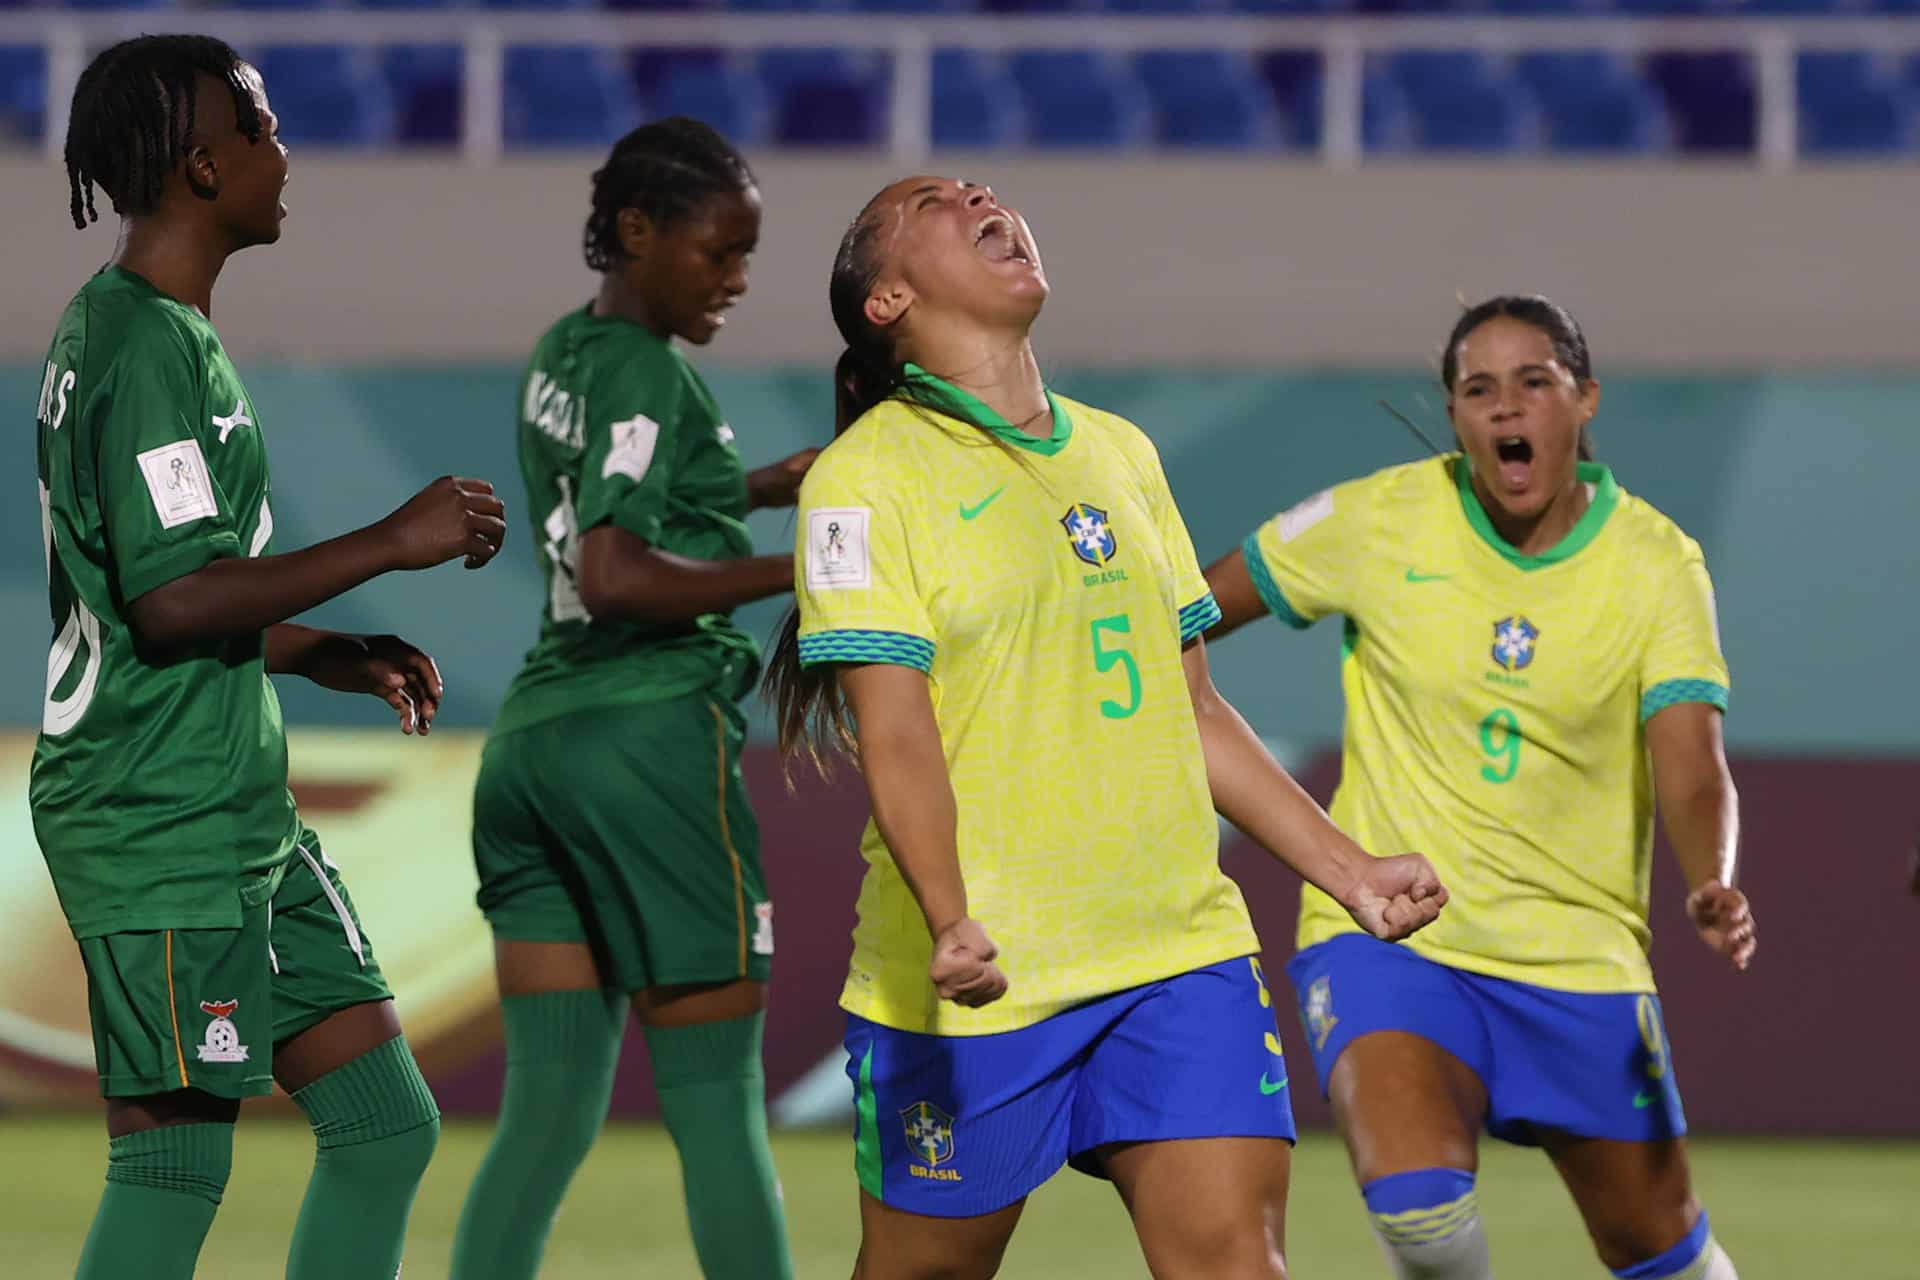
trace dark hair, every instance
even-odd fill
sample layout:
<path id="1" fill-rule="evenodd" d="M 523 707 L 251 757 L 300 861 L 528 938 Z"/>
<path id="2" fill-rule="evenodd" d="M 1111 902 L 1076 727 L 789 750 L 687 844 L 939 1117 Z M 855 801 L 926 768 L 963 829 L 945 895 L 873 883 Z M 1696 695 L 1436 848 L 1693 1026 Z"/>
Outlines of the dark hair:
<path id="1" fill-rule="evenodd" d="M 674 224 L 714 196 L 740 193 L 757 184 L 745 158 L 720 134 L 702 121 L 677 115 L 640 126 L 615 143 L 605 164 L 592 175 L 592 208 L 584 227 L 583 248 L 587 267 L 600 273 L 620 258 L 617 218 L 622 209 L 635 208 L 660 228 Z"/>
<path id="2" fill-rule="evenodd" d="M 1585 334 L 1569 312 L 1542 295 L 1501 295 L 1482 302 L 1464 311 L 1449 334 L 1441 359 L 1441 382 L 1450 396 L 1458 374 L 1457 349 L 1473 332 L 1494 318 L 1509 318 L 1532 326 L 1549 339 L 1560 362 L 1581 386 L 1593 380 L 1591 354 Z M 1593 461 L 1595 456 L 1587 429 L 1582 427 L 1578 450 L 1581 461 Z"/>
<path id="3" fill-rule="evenodd" d="M 833 319 L 846 347 L 836 363 L 834 374 L 835 437 L 873 408 L 898 393 L 904 384 L 904 366 L 895 360 L 891 342 L 865 316 L 865 304 L 879 278 L 882 264 L 875 245 L 878 223 L 863 212 L 846 230 L 835 256 L 829 286 L 829 301 Z M 763 692 L 775 709 L 780 751 L 789 759 L 804 752 L 824 775 L 829 772 L 829 757 L 821 751 L 822 744 L 832 744 L 851 756 L 855 748 L 848 712 L 833 671 L 827 668 L 805 669 L 800 664 L 798 646 L 799 614 L 797 604 L 789 609 L 768 660 Z"/>
<path id="4" fill-rule="evenodd" d="M 198 77 L 205 76 L 224 83 L 233 100 L 237 130 L 252 143 L 261 137 L 261 123 L 251 88 L 239 78 L 243 60 L 229 44 L 211 37 L 188 35 L 141 36 L 111 46 L 96 56 L 79 78 L 74 91 L 64 149 L 71 196 L 70 212 L 77 229 L 97 220 L 92 191 L 96 184 L 108 197 L 116 213 L 138 216 L 156 209 L 166 180 L 183 158 L 196 121 Z"/>

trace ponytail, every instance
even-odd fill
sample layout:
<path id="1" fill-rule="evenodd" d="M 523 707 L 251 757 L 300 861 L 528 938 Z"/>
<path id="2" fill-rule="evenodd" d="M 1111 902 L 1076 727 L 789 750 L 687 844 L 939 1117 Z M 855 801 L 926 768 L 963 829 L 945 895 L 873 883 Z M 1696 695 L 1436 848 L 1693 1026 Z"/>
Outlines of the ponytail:
<path id="1" fill-rule="evenodd" d="M 902 369 L 894 365 L 888 353 L 867 342 L 848 345 L 837 361 L 834 372 L 835 410 L 835 434 L 836 438 L 869 411 L 899 391 L 903 383 Z"/>

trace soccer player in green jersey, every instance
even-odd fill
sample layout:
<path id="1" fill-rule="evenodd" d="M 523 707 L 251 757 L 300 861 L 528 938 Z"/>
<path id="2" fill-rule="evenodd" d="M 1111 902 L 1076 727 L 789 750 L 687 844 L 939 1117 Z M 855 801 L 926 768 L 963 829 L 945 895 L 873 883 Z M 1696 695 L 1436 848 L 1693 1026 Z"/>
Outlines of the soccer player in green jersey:
<path id="1" fill-rule="evenodd" d="M 38 410 L 38 479 L 54 639 L 29 794 L 35 831 L 86 967 L 94 1041 L 110 1137 L 107 1183 L 78 1267 L 80 1280 L 188 1280 L 228 1178 L 239 1100 L 283 1086 L 311 1120 L 319 1148 L 286 1269 L 292 1279 L 393 1277 L 415 1188 L 435 1145 L 439 1113 L 402 1036 L 388 988 L 336 868 L 299 816 L 287 787 L 287 747 L 270 673 L 301 674 L 328 688 L 379 695 L 397 708 L 403 732 L 427 732 L 443 690 L 432 660 L 395 636 L 349 637 L 283 621 L 384 572 L 491 560 L 503 535 L 502 506 L 484 482 L 442 478 L 378 524 L 293 553 L 269 554 L 274 522 L 260 419 L 209 320 L 214 282 L 232 253 L 280 238 L 287 159 L 260 75 L 219 40 L 164 35 L 122 42 L 96 57 L 77 83 L 65 149 L 76 226 L 92 221 L 97 186 L 123 219 L 116 255 L 66 306 L 49 352 Z"/>
<path id="2" fill-rule="evenodd" d="M 1317 1068 L 1393 1276 L 1406 1280 L 1488 1280 L 1493 1271 L 1475 1192 L 1478 1133 L 1545 1149 L 1578 1205 L 1601 1261 L 1623 1280 L 1737 1280 L 1690 1183 L 1682 1105 L 1648 952 L 1649 879 L 1656 803 L 1689 889 L 1686 910 L 1704 945 L 1743 971 L 1758 945 L 1753 910 L 1734 880 L 1740 817 L 1720 727 L 1730 684 L 1701 547 L 1590 457 L 1585 431 L 1601 399 L 1587 342 L 1571 315 L 1542 297 L 1496 297 L 1463 313 L 1447 340 L 1440 369 L 1459 451 L 1338 484 L 1271 519 L 1207 573 L 1224 616 L 1214 637 L 1268 613 L 1299 629 L 1328 614 L 1343 617 L 1344 753 L 1332 816 L 1365 843 L 1411 842 L 1429 850 L 1455 896 L 1439 922 L 1394 949 L 1356 932 L 1336 903 L 1311 887 L 1303 892 L 1293 978 Z"/>
<path id="3" fill-rule="evenodd" d="M 709 343 L 742 293 L 761 224 L 761 199 L 746 161 L 710 127 L 673 117 L 628 133 L 593 178 L 584 257 L 603 279 L 595 299 L 557 320 L 534 348 L 519 402 L 518 446 L 547 585 L 539 637 L 494 723 L 476 786 L 474 836 L 480 903 L 494 930 L 509 1063 L 499 1126 L 460 1220 L 453 1265 L 455 1280 L 518 1280 L 535 1274 L 556 1211 L 606 1112 L 629 1006 L 643 1023 L 661 1110 L 680 1154 L 692 1237 L 705 1274 L 723 1280 L 775 1280 L 792 1274 L 766 1131 L 760 1049 L 773 926 L 754 822 L 739 767 L 744 723 L 737 704 L 759 671 L 758 647 L 728 616 L 739 605 L 792 590 L 791 556 L 754 556 L 744 519 L 751 508 L 791 506 L 814 450 L 748 473 L 708 388 L 672 342 Z"/>

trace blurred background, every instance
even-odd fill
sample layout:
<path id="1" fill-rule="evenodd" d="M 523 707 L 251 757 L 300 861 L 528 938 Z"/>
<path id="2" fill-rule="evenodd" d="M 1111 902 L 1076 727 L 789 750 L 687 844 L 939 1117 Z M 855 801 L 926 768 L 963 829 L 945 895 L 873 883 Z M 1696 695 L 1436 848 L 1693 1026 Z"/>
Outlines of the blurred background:
<path id="1" fill-rule="evenodd" d="M 1756 970 L 1736 980 L 1692 940 L 1664 848 L 1656 877 L 1656 956 L 1707 1205 L 1746 1277 L 1920 1278 L 1908 1198 L 1920 1179 L 1920 928 L 1904 876 L 1920 823 L 1920 497 L 1920 2 L 1908 0 L 658 0 L 512 5 L 264 0 L 215 7 L 0 1 L 0 400 L 13 408 L 15 499 L 0 511 L 0 767 L 0 931 L 0 1227 L 23 1277 L 69 1275 L 98 1190 L 101 1145 L 81 970 L 34 844 L 24 794 L 50 636 L 28 443 L 45 347 L 62 304 L 112 252 L 113 224 L 73 231 L 59 154 L 73 81 L 98 47 L 139 31 L 219 33 L 260 65 L 294 160 L 285 240 L 230 263 L 214 311 L 270 442 L 278 545 L 289 549 L 378 518 L 438 473 L 486 476 L 520 505 L 512 432 L 520 362 L 546 324 L 592 292 L 578 249 L 591 169 L 626 128 L 665 113 L 701 116 L 749 152 L 768 209 L 750 297 L 697 357 L 752 466 L 830 437 L 832 333 L 824 287 L 840 231 L 879 185 L 915 169 L 985 180 L 1032 221 L 1055 291 L 1035 338 L 1053 386 L 1138 420 L 1157 441 L 1204 562 L 1228 551 L 1263 518 L 1330 483 L 1426 452 L 1378 403 L 1387 400 L 1445 443 L 1436 353 L 1462 302 L 1509 290 L 1548 292 L 1586 325 L 1605 392 L 1594 438 L 1623 485 L 1671 515 L 1706 548 L 1735 686 L 1726 730 L 1746 811 L 1744 880 L 1764 929 Z M 488 934 L 472 902 L 468 801 L 483 730 L 535 629 L 543 594 L 525 513 L 485 575 L 450 569 L 379 581 L 314 614 L 321 625 L 402 633 L 436 653 L 449 697 L 430 739 L 402 739 L 379 707 L 286 684 L 296 793 L 349 881 L 450 1123 L 420 1203 L 407 1274 L 443 1274 L 450 1230 L 501 1080 Z M 856 1235 L 837 1016 L 866 801 L 857 779 L 785 788 L 759 711 L 747 769 L 761 813 L 779 940 L 767 1043 L 769 1093 L 802 1275 L 845 1275 Z M 550 1276 L 693 1275 L 671 1147 L 654 1127 L 644 1047 L 631 1038 L 610 1127 L 555 1231 Z M 1299 636 L 1268 625 L 1235 636 L 1213 654 L 1219 684 L 1322 799 L 1338 775 L 1337 627 Z M 1302 1122 L 1290 1233 L 1296 1274 L 1340 1279 L 1383 1274 L 1290 1010 L 1282 1013 Z M 276 1275 L 308 1159 L 305 1128 L 268 1103 L 248 1122 L 203 1276 Z M 1503 1275 L 1601 1274 L 1548 1167 L 1531 1153 L 1489 1150 L 1482 1194 Z M 1004 1275 L 1143 1276 L 1115 1198 L 1071 1173 L 1039 1193 Z M 1291 952 L 1292 879 L 1226 830 L 1224 859 L 1253 904 L 1273 974 Z M 755 515 L 763 551 L 792 544 L 785 513 Z M 764 637 L 783 605 L 742 611 Z"/>

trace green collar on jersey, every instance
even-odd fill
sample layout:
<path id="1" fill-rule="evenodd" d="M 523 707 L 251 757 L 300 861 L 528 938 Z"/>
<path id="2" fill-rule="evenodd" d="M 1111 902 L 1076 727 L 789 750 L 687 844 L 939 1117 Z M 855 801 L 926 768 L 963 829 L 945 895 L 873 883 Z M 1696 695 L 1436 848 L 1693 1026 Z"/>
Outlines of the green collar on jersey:
<path id="1" fill-rule="evenodd" d="M 1538 555 L 1522 554 L 1503 538 L 1494 526 L 1473 487 L 1471 465 L 1466 455 L 1462 454 L 1455 459 L 1454 470 L 1463 513 L 1475 532 L 1491 547 L 1516 567 L 1526 571 L 1542 568 L 1567 560 L 1586 547 L 1598 534 L 1617 505 L 1620 491 L 1610 469 L 1598 463 L 1582 462 L 1577 464 L 1577 479 L 1595 489 L 1588 508 L 1575 525 L 1559 543 Z"/>
<path id="2" fill-rule="evenodd" d="M 1045 393 L 1052 413 L 1052 432 L 1047 438 L 1037 438 L 1017 428 L 975 396 L 914 364 L 908 362 L 905 367 L 903 394 L 910 401 L 989 432 L 1015 447 L 1048 456 L 1058 453 L 1067 445 L 1072 433 L 1072 423 L 1064 408 L 1048 388 Z"/>

